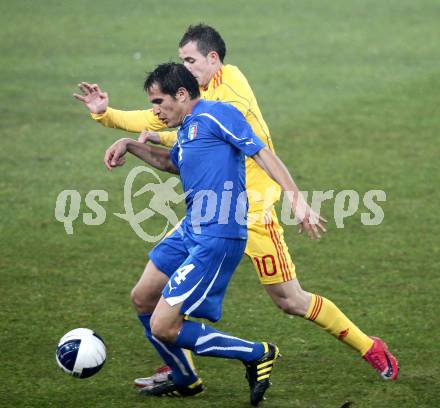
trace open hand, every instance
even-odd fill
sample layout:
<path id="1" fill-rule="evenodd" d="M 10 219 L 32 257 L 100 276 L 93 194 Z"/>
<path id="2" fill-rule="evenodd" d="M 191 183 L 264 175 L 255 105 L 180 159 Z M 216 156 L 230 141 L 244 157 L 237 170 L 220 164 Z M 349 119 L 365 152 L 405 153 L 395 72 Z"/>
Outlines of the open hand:
<path id="1" fill-rule="evenodd" d="M 86 82 L 81 82 L 78 86 L 83 93 L 82 95 L 75 93 L 73 95 L 77 100 L 82 101 L 91 113 L 100 114 L 105 112 L 108 106 L 109 102 L 108 92 L 102 92 L 97 84 L 90 84 Z"/>
<path id="2" fill-rule="evenodd" d="M 306 207 L 301 209 L 297 210 L 296 217 L 299 223 L 299 233 L 301 234 L 306 231 L 310 239 L 321 239 L 321 234 L 327 232 L 327 231 L 324 225 L 327 221 L 326 219 L 318 214 L 313 210 L 306 204 Z"/>

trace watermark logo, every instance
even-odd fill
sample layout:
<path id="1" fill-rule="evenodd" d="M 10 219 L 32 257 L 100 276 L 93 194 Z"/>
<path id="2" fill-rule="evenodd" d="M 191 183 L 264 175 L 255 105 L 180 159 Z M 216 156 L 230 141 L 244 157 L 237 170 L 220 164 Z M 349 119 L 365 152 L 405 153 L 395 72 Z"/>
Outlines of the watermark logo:
<path id="1" fill-rule="evenodd" d="M 175 227 L 179 224 L 179 220 L 176 214 L 169 204 L 178 204 L 183 201 L 188 193 L 179 195 L 174 189 L 180 182 L 180 179 L 176 177 L 170 177 L 164 183 L 157 173 L 149 167 L 143 166 L 139 166 L 132 169 L 127 176 L 124 186 L 124 200 L 125 214 L 114 213 L 114 215 L 129 222 L 130 225 L 137 236 L 147 242 L 156 242 L 163 238 L 170 226 Z M 167 221 L 165 226 L 160 234 L 156 235 L 151 235 L 144 230 L 140 224 L 156 214 L 162 215 Z M 132 198 L 138 197 L 147 192 L 152 192 L 153 196 L 149 202 L 149 206 L 136 214 L 134 212 Z M 146 173 L 153 175 L 158 183 L 148 183 L 132 195 L 133 183 L 139 174 Z"/>
<path id="2" fill-rule="evenodd" d="M 55 211 L 55 216 L 56 220 L 63 223 L 66 232 L 69 236 L 73 234 L 73 223 L 79 216 L 81 202 L 82 198 L 79 192 L 75 190 L 63 190 L 58 196 L 56 200 Z M 88 212 L 83 214 L 83 223 L 86 225 L 101 225 L 105 222 L 106 216 L 106 211 L 97 201 L 108 201 L 108 193 L 103 190 L 92 190 L 85 196 L 85 201 L 86 205 L 93 213 Z"/>
<path id="3" fill-rule="evenodd" d="M 352 217 L 358 212 L 361 198 L 358 192 L 354 190 L 343 190 L 336 193 L 333 189 L 326 191 L 314 191 L 310 193 L 307 191 L 300 192 L 307 202 L 310 195 L 311 197 L 311 208 L 318 216 L 321 212 L 322 202 L 334 199 L 333 210 L 333 218 L 337 228 L 344 228 L 344 223 L 345 219 Z M 369 211 L 360 213 L 361 223 L 366 226 L 373 226 L 381 224 L 384 219 L 384 211 L 376 202 L 386 202 L 386 193 L 382 190 L 369 190 L 363 195 L 362 200 L 364 207 Z M 281 222 L 285 225 L 297 225 L 302 221 L 304 208 L 299 210 L 300 215 L 293 217 L 289 198 L 288 194 L 284 194 L 281 212 Z M 317 219 L 311 222 L 317 222 Z"/>
<path id="4" fill-rule="evenodd" d="M 116 217 L 127 221 L 137 236 L 146 242 L 159 242 L 172 227 L 179 231 L 179 220 L 172 206 L 182 203 L 192 191 L 180 194 L 175 190 L 181 180 L 173 176 L 164 181 L 160 177 L 152 168 L 144 166 L 136 166 L 128 173 L 124 185 L 124 213 L 113 213 Z M 242 225 L 251 225 L 257 222 L 265 223 L 265 209 L 270 209 L 278 194 L 273 188 L 269 188 L 264 194 L 259 191 L 243 191 L 233 200 L 233 181 L 226 181 L 221 192 L 217 193 L 211 190 L 196 191 L 192 198 L 192 212 L 186 215 L 196 234 L 201 234 L 204 226 L 212 221 L 219 224 L 236 223 Z M 384 219 L 384 211 L 378 203 L 386 201 L 386 193 L 381 190 L 369 190 L 362 196 L 354 190 L 344 190 L 337 192 L 330 190 L 326 191 L 300 192 L 316 215 L 316 219 L 311 219 L 311 223 L 318 223 L 323 201 L 333 200 L 333 219 L 337 228 L 344 228 L 346 219 L 355 216 L 359 209 L 361 201 L 366 210 L 360 213 L 360 220 L 363 225 L 373 226 L 381 224 Z M 55 208 L 55 219 L 63 224 L 67 234 L 72 235 L 74 231 L 73 223 L 79 218 L 82 198 L 77 190 L 64 190 L 57 196 Z M 91 190 L 85 197 L 85 205 L 90 211 L 82 213 L 82 220 L 85 225 L 102 225 L 106 219 L 106 210 L 100 203 L 109 202 L 109 194 L 103 190 Z M 282 196 L 280 220 L 283 225 L 297 225 L 303 221 L 305 208 L 297 208 L 295 214 L 292 213 L 291 203 L 296 193 L 287 192 Z M 166 222 L 160 233 L 153 236 L 142 224 L 156 215 L 161 216 Z M 136 213 L 132 201 L 148 192 L 150 199 L 147 207 Z M 262 211 L 249 213 L 246 218 L 246 199 L 262 203 Z M 154 181 L 145 184 L 134 192 L 134 184 L 140 175 L 152 177 Z"/>
<path id="5" fill-rule="evenodd" d="M 117 217 L 127 221 L 137 236 L 147 242 L 156 242 L 162 239 L 170 227 L 178 227 L 179 219 L 170 204 L 176 205 L 183 201 L 189 193 L 179 194 L 175 191 L 175 187 L 180 183 L 180 179 L 172 176 L 163 182 L 158 174 L 150 168 L 145 166 L 137 166 L 130 171 L 124 183 L 124 205 L 125 213 L 112 213 Z M 79 216 L 82 198 L 79 192 L 75 190 L 64 190 L 57 196 L 55 208 L 55 219 L 63 224 L 67 234 L 72 235 L 74 231 L 73 224 Z M 106 219 L 106 211 L 99 202 L 108 201 L 108 193 L 103 190 L 91 190 L 85 197 L 85 206 L 93 212 L 83 212 L 83 224 L 88 225 L 102 225 Z M 166 224 L 160 233 L 156 235 L 152 235 L 144 230 L 141 224 L 157 214 L 161 215 L 166 220 Z M 148 206 L 139 212 L 135 213 L 132 199 L 139 197 L 147 191 L 153 194 Z M 148 183 L 133 193 L 133 186 L 138 176 L 145 173 L 152 175 L 155 181 Z"/>

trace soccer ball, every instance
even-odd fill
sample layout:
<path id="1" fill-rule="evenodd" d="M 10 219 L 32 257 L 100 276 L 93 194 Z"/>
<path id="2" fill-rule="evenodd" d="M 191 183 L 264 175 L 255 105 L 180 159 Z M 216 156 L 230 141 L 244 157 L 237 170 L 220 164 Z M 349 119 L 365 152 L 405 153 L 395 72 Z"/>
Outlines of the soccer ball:
<path id="1" fill-rule="evenodd" d="M 87 378 L 95 374 L 101 369 L 105 362 L 106 358 L 106 347 L 101 337 L 91 330 L 86 328 L 79 328 L 68 332 L 59 341 L 56 352 L 56 360 L 59 366 L 67 373 L 76 378 Z"/>

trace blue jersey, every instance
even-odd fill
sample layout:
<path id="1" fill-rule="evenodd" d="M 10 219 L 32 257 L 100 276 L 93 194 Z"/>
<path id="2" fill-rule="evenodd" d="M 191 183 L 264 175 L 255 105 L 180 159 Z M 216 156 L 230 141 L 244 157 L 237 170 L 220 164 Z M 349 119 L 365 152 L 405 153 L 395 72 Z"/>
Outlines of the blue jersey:
<path id="1" fill-rule="evenodd" d="M 177 134 L 177 141 L 171 152 L 171 159 L 180 172 L 183 188 L 186 194 L 186 216 L 184 222 L 191 231 L 197 234 L 226 238 L 247 239 L 247 230 L 246 221 L 248 204 L 245 187 L 245 155 L 252 156 L 259 152 L 265 145 L 254 132 L 240 111 L 231 105 L 220 102 L 200 100 L 195 106 L 191 114 L 186 116 Z"/>

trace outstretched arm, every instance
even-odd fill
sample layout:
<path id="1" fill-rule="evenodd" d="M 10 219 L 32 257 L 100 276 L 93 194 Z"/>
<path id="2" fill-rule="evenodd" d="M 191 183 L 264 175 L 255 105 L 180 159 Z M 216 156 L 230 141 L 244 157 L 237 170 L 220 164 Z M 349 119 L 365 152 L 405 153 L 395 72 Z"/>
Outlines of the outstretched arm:
<path id="1" fill-rule="evenodd" d="M 125 160 L 124 155 L 128 152 L 134 155 L 154 167 L 160 170 L 176 174 L 180 174 L 178 170 L 171 160 L 170 150 L 164 148 L 143 144 L 128 138 L 124 138 L 119 140 L 107 149 L 104 158 L 104 164 L 111 172 L 112 168 L 121 166 L 125 164 Z"/>
<path id="2" fill-rule="evenodd" d="M 310 238 L 320 238 L 322 232 L 326 232 L 324 224 L 327 220 L 315 213 L 308 205 L 291 176 L 288 170 L 282 161 L 267 147 L 265 147 L 252 157 L 268 175 L 280 185 L 287 196 L 291 205 L 292 210 L 299 222 L 300 234 L 305 228 Z"/>
<path id="3" fill-rule="evenodd" d="M 78 85 L 83 94 L 73 93 L 74 98 L 82 102 L 91 114 L 92 118 L 106 127 L 115 128 L 131 132 L 140 132 L 144 130 L 155 131 L 166 128 L 166 125 L 155 116 L 151 109 L 127 111 L 112 109 L 109 105 L 109 98 L 108 93 L 101 90 L 98 84 L 91 84 L 86 82 L 82 82 Z"/>

